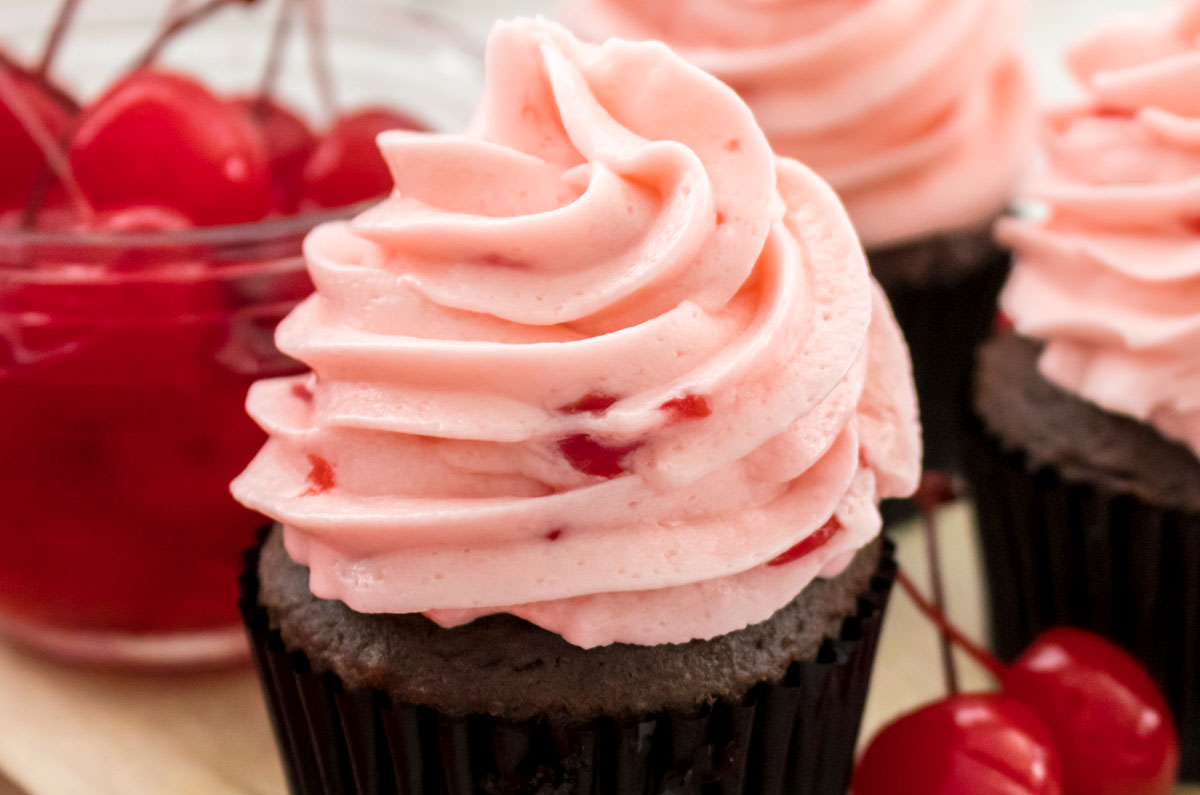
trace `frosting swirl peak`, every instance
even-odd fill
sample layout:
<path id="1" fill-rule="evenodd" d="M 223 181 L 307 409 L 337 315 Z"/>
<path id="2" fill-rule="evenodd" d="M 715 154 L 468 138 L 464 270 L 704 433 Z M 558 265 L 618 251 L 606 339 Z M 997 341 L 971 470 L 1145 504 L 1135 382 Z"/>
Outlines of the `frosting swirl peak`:
<path id="1" fill-rule="evenodd" d="M 395 195 L 350 223 L 320 226 L 305 243 L 316 292 L 279 326 L 278 345 L 313 368 L 311 376 L 258 383 L 248 398 L 249 410 L 271 438 L 232 489 L 240 501 L 283 522 L 289 554 L 310 568 L 312 591 L 364 612 L 421 612 L 447 627 L 499 610 L 521 616 L 585 647 L 620 641 L 653 644 L 715 636 L 766 619 L 819 574 L 835 572 L 879 532 L 876 498 L 913 490 L 919 459 L 914 399 L 902 341 L 838 201 L 820 180 L 795 162 L 776 160 L 748 109 L 732 91 L 656 44 L 584 45 L 550 22 L 526 20 L 497 24 L 489 41 L 487 95 L 464 136 L 387 132 L 379 141 L 396 181 Z"/>

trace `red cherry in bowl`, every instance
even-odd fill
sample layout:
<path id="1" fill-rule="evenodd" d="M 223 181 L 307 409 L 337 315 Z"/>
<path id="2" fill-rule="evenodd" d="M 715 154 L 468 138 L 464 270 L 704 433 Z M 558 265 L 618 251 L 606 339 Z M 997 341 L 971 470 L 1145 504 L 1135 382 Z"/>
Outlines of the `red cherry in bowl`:
<path id="1" fill-rule="evenodd" d="M 304 171 L 304 202 L 322 208 L 340 207 L 387 194 L 392 188 L 392 179 L 376 144 L 376 137 L 384 131 L 398 129 L 419 130 L 426 127 L 407 115 L 386 108 L 366 108 L 342 117 L 322 136 Z"/>
<path id="2" fill-rule="evenodd" d="M 241 112 L 190 77 L 143 68 L 122 78 L 83 112 L 69 152 L 70 162 L 82 189 L 98 210 L 119 209 L 135 204 L 175 208 L 197 225 L 215 225 L 255 221 L 267 215 L 271 200 L 267 151 L 260 133 Z"/>
<path id="3" fill-rule="evenodd" d="M 0 102 L 0 152 L 4 152 L 0 164 L 0 211 L 22 208 L 27 204 L 38 181 L 47 175 L 48 165 L 44 154 L 18 112 L 7 103 Z M 70 123 L 70 113 L 61 101 L 49 94 L 19 70 L 6 66 L 0 66 L 11 80 L 10 85 L 20 94 L 19 99 L 25 106 L 55 138 L 61 138 Z"/>
<path id="4" fill-rule="evenodd" d="M 273 210 L 286 214 L 295 213 L 299 206 L 305 166 L 316 148 L 317 138 L 304 120 L 289 108 L 269 97 L 255 96 L 240 96 L 232 99 L 230 103 L 260 130 L 268 155 Z"/>
<path id="5" fill-rule="evenodd" d="M 854 795 L 1060 795 L 1064 792 L 1057 751 L 1050 730 L 1026 705 L 1004 694 L 978 693 L 958 695 L 932 703 L 902 716 L 883 728 L 868 746 L 855 771 L 851 790 Z"/>
<path id="6" fill-rule="evenodd" d="M 1177 775 L 1179 752 L 1175 729 L 1163 696 L 1144 669 L 1129 654 L 1100 637 L 1079 629 L 1057 628 L 1040 635 L 1000 679 L 1006 693 L 1036 710 L 1056 740 L 1062 761 L 1066 791 L 1074 795 L 1161 795 L 1171 792 Z"/>
<path id="7" fill-rule="evenodd" d="M 139 232 L 178 231 L 192 227 L 188 218 L 178 211 L 171 208 L 151 205 L 140 205 L 100 213 L 96 220 L 96 227 L 105 231 L 120 232 Z"/>

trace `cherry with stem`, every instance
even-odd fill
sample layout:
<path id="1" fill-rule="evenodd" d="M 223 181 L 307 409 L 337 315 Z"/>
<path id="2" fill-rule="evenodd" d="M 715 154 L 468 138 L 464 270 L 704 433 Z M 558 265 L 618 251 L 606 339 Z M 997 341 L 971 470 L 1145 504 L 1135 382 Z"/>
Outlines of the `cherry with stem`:
<path id="1" fill-rule="evenodd" d="M 0 69 L 0 99 L 13 113 L 42 153 L 51 172 L 58 178 L 79 215 L 88 224 L 95 220 L 95 212 L 75 178 L 69 161 L 55 136 L 38 115 L 26 98 L 15 78 L 8 70 Z"/>
<path id="2" fill-rule="evenodd" d="M 953 626 L 939 609 L 921 594 L 903 570 L 896 580 L 917 606 L 942 632 L 997 679 L 1005 695 L 1031 709 L 1049 730 L 1062 763 L 1063 791 L 1067 795 L 1166 795 L 1172 790 L 1178 770 L 1179 754 L 1177 735 L 1165 699 L 1146 671 L 1128 653 L 1093 633 L 1063 626 L 1041 634 L 1013 664 L 1007 666 Z"/>

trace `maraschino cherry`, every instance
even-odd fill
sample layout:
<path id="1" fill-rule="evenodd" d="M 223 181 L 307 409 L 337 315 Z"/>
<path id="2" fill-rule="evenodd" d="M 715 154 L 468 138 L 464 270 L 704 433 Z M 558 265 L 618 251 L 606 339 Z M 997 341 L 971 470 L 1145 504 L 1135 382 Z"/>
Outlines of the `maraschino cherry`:
<path id="1" fill-rule="evenodd" d="M 862 757 L 853 776 L 852 793 L 858 795 L 1064 795 L 1063 779 L 1054 739 L 1042 721 L 1025 705 L 1009 695 L 989 693 L 961 694 L 931 704 L 900 717 L 880 731 Z"/>
<path id="2" fill-rule="evenodd" d="M 271 183 L 271 204 L 274 211 L 288 214 L 296 212 L 299 206 L 305 166 L 316 147 L 317 138 L 303 119 L 287 107 L 268 96 L 241 96 L 231 100 L 232 105 L 242 113 L 244 117 L 258 128 L 266 145 Z"/>
<path id="3" fill-rule="evenodd" d="M 70 110 L 58 99 L 52 96 L 21 70 L 8 65 L 0 64 L 1 78 L 0 107 L 0 150 L 4 155 L 0 185 L 0 211 L 21 208 L 29 202 L 38 182 L 48 177 L 49 169 L 44 147 L 33 137 L 30 121 L 35 121 L 57 141 L 66 130 L 70 122 Z M 22 118 L 25 113 L 33 114 L 34 119 Z"/>
<path id="4" fill-rule="evenodd" d="M 1095 634 L 1076 629 L 1060 628 L 1045 632 L 1009 667 L 966 637 L 937 608 L 922 597 L 902 571 L 898 581 L 927 616 L 962 649 L 992 673 L 1000 684 L 1005 697 L 1028 707 L 1051 738 L 1059 762 L 1063 795 L 1167 795 L 1176 781 L 1179 754 L 1176 733 L 1164 699 L 1147 674 L 1129 654 Z M 935 739 L 914 714 L 906 716 L 887 728 L 903 738 L 887 737 L 889 758 L 901 752 L 892 746 L 907 744 L 907 753 L 918 754 L 922 745 Z M 893 782 L 883 789 L 874 769 L 881 755 L 870 747 L 862 759 L 868 770 L 855 778 L 855 795 L 880 795 L 899 792 Z M 964 780 L 961 789 L 937 790 L 982 795 L 1041 791 L 1025 789 L 986 789 Z M 959 741 L 955 754 L 976 754 L 973 742 Z M 956 760 L 946 769 L 956 771 L 963 769 Z M 947 703 L 954 704 L 963 696 L 954 696 Z M 1015 763 L 1029 760 L 1013 758 Z"/>
<path id="5" fill-rule="evenodd" d="M 393 182 L 376 144 L 376 138 L 382 131 L 400 129 L 419 130 L 425 127 L 409 116 L 385 108 L 365 108 L 339 118 L 321 138 L 304 171 L 303 202 L 325 208 L 345 206 L 384 195 L 392 188 Z"/>
<path id="6" fill-rule="evenodd" d="M 1170 792 L 1178 774 L 1179 752 L 1175 729 L 1162 694 L 1143 668 L 1127 653 L 1095 634 L 1072 628 L 1055 628 L 1044 633 L 999 677 L 1005 693 L 1037 709 L 1058 744 L 1070 793 L 1097 795 L 1153 795 Z"/>
<path id="7" fill-rule="evenodd" d="M 128 74 L 83 112 L 68 153 L 77 181 L 98 210 L 117 209 L 140 203 L 175 208 L 199 226 L 256 221 L 268 214 L 271 196 L 267 150 L 261 135 L 245 115 L 190 77 L 152 69 L 140 69 Z"/>

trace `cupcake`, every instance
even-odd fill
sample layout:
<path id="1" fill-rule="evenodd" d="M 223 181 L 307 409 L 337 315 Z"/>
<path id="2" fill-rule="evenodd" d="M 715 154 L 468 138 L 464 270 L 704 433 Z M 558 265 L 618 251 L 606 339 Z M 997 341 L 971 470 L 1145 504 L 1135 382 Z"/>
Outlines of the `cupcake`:
<path id="1" fill-rule="evenodd" d="M 497 24 L 488 43 L 486 96 L 465 135 L 386 133 L 379 142 L 397 185 L 393 196 L 354 220 L 316 228 L 305 244 L 316 293 L 281 323 L 277 342 L 313 372 L 256 384 L 247 408 L 271 439 L 232 487 L 236 498 L 278 522 L 247 562 L 243 609 L 294 792 L 605 793 L 843 793 L 894 563 L 879 536 L 878 498 L 912 492 L 921 456 L 914 394 L 903 341 L 835 194 L 808 169 L 776 156 L 738 95 L 657 43 L 585 45 L 551 22 L 526 20 Z"/>
<path id="2" fill-rule="evenodd" d="M 1184 776 L 1200 779 L 1200 226 L 1200 104 L 1196 90 L 1200 73 L 1200 2 L 1191 0 L 1152 16 L 1121 21 L 1099 30 L 1068 52 L 1068 64 L 1086 92 L 1086 102 L 1049 114 L 1045 124 L 1046 170 L 1030 188 L 1031 218 L 1003 220 L 998 227 L 998 238 L 1015 249 L 1015 266 L 1000 303 L 1015 330 L 986 344 L 981 353 L 966 467 L 975 487 L 991 594 L 994 640 L 1001 654 L 1011 658 L 1039 631 L 1063 623 L 1095 630 L 1122 644 L 1143 661 L 1167 694 L 1180 728 Z"/>
<path id="3" fill-rule="evenodd" d="M 989 332 L 997 292 L 1008 269 L 1008 256 L 992 241 L 991 223 L 1006 210 L 1031 154 L 1034 116 L 1030 80 L 1016 47 L 1022 3 L 1017 0 L 866 0 L 830 2 L 750 3 L 739 0 L 570 0 L 563 14 L 571 26 L 589 38 L 660 39 L 737 90 L 752 109 L 776 152 L 806 162 L 837 190 L 865 246 L 872 271 L 887 293 L 911 350 L 924 431 L 925 468 L 954 470 L 974 348 Z"/>

